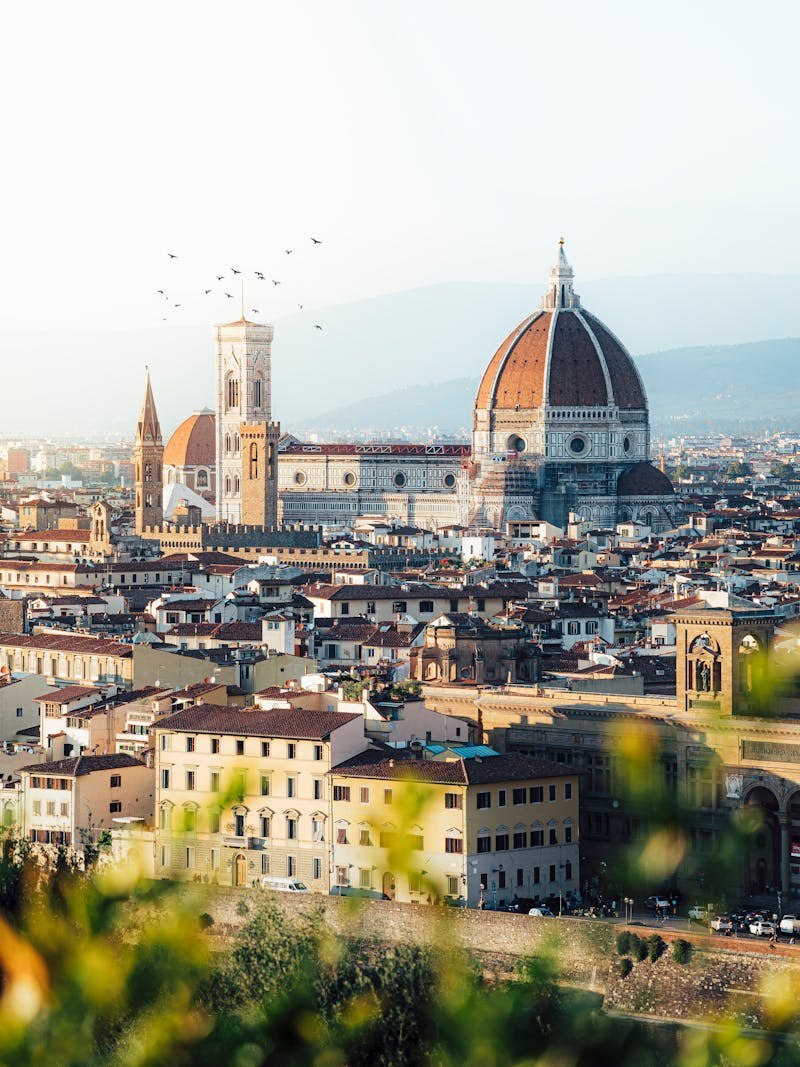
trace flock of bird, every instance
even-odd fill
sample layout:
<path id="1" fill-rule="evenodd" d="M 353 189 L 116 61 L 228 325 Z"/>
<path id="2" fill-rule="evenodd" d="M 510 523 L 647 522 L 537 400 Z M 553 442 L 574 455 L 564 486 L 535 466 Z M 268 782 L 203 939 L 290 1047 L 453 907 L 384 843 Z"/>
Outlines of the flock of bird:
<path id="1" fill-rule="evenodd" d="M 235 267 L 229 267 L 229 274 L 216 274 L 216 282 L 225 282 L 229 277 L 243 276 L 245 272 Z M 159 289 L 154 292 L 169 304 L 170 297 L 166 289 Z M 267 281 L 267 277 L 262 271 L 254 270 L 253 274 L 259 283 Z M 223 287 L 221 291 L 226 299 L 235 299 L 234 294 L 230 293 Z M 212 287 L 202 289 L 204 297 L 212 294 L 216 290 Z M 323 244 L 322 240 L 312 236 L 310 240 L 315 247 Z M 177 253 L 167 252 L 169 262 L 180 258 Z M 282 284 L 281 279 L 269 278 L 274 288 Z M 176 310 L 183 306 L 182 302 L 172 302 L 171 309 Z M 294 249 L 284 249 L 285 256 L 293 255 Z M 323 328 L 321 324 L 315 323 L 312 327 L 320 332 Z M 251 313 L 259 315 L 260 311 L 256 308 L 252 308 Z M 244 283 L 244 278 L 242 277 L 242 299 L 243 305 Z M 302 311 L 304 304 L 297 304 L 298 309 Z M 162 321 L 167 321 L 167 316 L 162 316 Z"/>

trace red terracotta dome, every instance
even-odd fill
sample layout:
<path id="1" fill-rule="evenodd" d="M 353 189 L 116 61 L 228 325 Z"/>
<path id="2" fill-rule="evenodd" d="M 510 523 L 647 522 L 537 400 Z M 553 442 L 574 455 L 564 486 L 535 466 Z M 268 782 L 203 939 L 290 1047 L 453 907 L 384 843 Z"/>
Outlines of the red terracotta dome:
<path id="1" fill-rule="evenodd" d="M 647 403 L 642 381 L 631 357 L 622 344 L 603 323 L 582 308 L 572 286 L 573 272 L 565 257 L 562 243 L 557 264 L 551 269 L 549 288 L 541 309 L 527 318 L 508 336 L 492 358 L 481 380 L 476 399 L 476 408 L 500 410 L 532 409 L 543 405 L 574 407 L 615 407 L 626 410 L 646 410 Z"/>
<path id="2" fill-rule="evenodd" d="M 647 406 L 643 385 L 632 359 L 618 339 L 595 317 L 583 310 L 561 308 L 536 312 L 522 323 L 508 336 L 490 361 L 479 386 L 476 401 L 477 408 L 512 409 L 531 409 L 542 405 L 557 406 L 601 407 L 614 406 L 627 410 L 644 410 Z"/>
<path id="3" fill-rule="evenodd" d="M 216 463 L 215 414 L 205 409 L 195 413 L 180 424 L 171 436 L 164 450 L 163 462 L 166 466 L 189 467 L 195 466 L 208 467 L 212 466 Z"/>

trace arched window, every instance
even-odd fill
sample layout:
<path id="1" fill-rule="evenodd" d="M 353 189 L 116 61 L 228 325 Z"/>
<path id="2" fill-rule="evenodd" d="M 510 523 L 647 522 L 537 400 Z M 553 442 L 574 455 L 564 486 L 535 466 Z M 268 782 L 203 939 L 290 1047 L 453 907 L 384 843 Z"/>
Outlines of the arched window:
<path id="1" fill-rule="evenodd" d="M 249 450 L 249 479 L 258 479 L 258 444 L 254 440 L 250 445 Z"/>
<path id="2" fill-rule="evenodd" d="M 253 404 L 255 408 L 259 408 L 262 406 L 263 398 L 263 385 L 260 377 L 256 377 L 253 383 Z"/>
<path id="3" fill-rule="evenodd" d="M 208 471 L 201 469 L 197 471 L 196 480 L 196 484 L 198 488 L 208 488 Z"/>
<path id="4" fill-rule="evenodd" d="M 224 440 L 224 448 L 225 452 L 229 454 L 231 451 L 231 437 L 229 433 L 226 433 Z"/>
<path id="5" fill-rule="evenodd" d="M 145 482 L 152 482 L 152 462 L 146 462 L 144 469 L 144 478 Z"/>
<path id="6" fill-rule="evenodd" d="M 225 480 L 224 486 L 226 495 L 230 495 L 231 491 L 231 479 L 229 475 L 226 475 Z"/>
<path id="7" fill-rule="evenodd" d="M 234 478 L 234 494 L 237 495 L 240 493 L 240 480 L 237 474 Z"/>
<path id="8" fill-rule="evenodd" d="M 240 450 L 240 437 L 238 433 L 235 432 L 233 441 L 235 454 L 239 454 Z"/>
<path id="9" fill-rule="evenodd" d="M 228 410 L 238 408 L 239 404 L 239 384 L 232 374 L 229 374 L 226 380 L 226 406 Z"/>

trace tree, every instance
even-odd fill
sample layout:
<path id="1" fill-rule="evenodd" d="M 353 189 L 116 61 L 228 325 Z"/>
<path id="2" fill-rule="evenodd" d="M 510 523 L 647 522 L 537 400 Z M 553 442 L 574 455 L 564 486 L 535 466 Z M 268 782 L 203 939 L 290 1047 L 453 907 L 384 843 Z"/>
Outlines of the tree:
<path id="1" fill-rule="evenodd" d="M 735 461 L 726 468 L 726 476 L 731 479 L 736 479 L 748 477 L 752 475 L 752 468 L 748 463 L 741 461 Z"/>
<path id="2" fill-rule="evenodd" d="M 777 462 L 773 464 L 770 474 L 782 481 L 792 479 L 795 477 L 795 472 L 793 467 L 791 464 L 784 462 Z"/>

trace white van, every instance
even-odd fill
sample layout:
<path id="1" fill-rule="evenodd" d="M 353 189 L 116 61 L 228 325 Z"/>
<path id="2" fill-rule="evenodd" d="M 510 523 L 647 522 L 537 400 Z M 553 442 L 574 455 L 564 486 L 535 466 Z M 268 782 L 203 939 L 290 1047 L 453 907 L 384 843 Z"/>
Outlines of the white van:
<path id="1" fill-rule="evenodd" d="M 306 893 L 310 892 L 308 888 L 303 882 L 296 878 L 284 877 L 272 877 L 266 876 L 261 879 L 261 887 L 279 892 L 302 893 Z"/>

